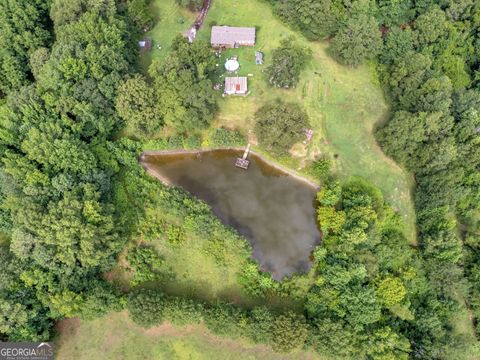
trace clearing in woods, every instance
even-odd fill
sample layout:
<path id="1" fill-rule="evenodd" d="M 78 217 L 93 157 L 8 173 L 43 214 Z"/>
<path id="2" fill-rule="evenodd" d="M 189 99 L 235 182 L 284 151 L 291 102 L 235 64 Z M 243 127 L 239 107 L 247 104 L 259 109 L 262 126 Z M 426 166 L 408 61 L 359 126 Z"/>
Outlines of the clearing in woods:
<path id="1" fill-rule="evenodd" d="M 328 154 L 334 158 L 334 169 L 340 177 L 360 176 L 370 180 L 382 190 L 388 200 L 402 215 L 407 225 L 406 233 L 411 243 L 416 243 L 414 210 L 411 195 L 413 180 L 411 176 L 383 153 L 371 133 L 375 125 L 382 122 L 388 115 L 389 109 L 375 73 L 374 64 L 368 64 L 353 68 L 340 65 L 328 55 L 328 44 L 324 42 L 311 42 L 285 25 L 275 16 L 267 3 L 256 0 L 214 0 L 203 26 L 197 35 L 197 41 L 209 42 L 211 25 L 249 26 L 256 27 L 257 42 L 255 47 L 242 47 L 224 52 L 219 60 L 219 66 L 223 67 L 225 60 L 232 55 L 237 55 L 241 66 L 237 75 L 248 76 L 249 97 L 226 97 L 219 101 L 220 108 L 212 128 L 223 126 L 242 130 L 253 142 L 254 113 L 265 102 L 276 98 L 301 103 L 309 114 L 314 136 L 309 145 L 297 144 L 291 156 L 275 160 L 299 172 L 313 159 L 321 154 Z M 274 89 L 268 86 L 262 72 L 271 61 L 271 53 L 279 44 L 281 40 L 292 35 L 299 43 L 311 49 L 312 57 L 296 88 L 288 90 Z M 153 58 L 163 59 L 168 52 L 170 42 L 176 35 L 187 30 L 196 16 L 179 7 L 174 0 L 156 0 L 152 6 L 159 11 L 160 22 L 146 35 L 154 40 L 153 50 L 142 59 L 145 69 Z M 263 51 L 265 61 L 264 65 L 255 65 L 255 50 Z M 223 85 L 224 73 L 216 80 Z M 163 46 L 161 50 L 156 49 L 157 42 Z M 256 150 L 262 152 L 257 145 Z"/>

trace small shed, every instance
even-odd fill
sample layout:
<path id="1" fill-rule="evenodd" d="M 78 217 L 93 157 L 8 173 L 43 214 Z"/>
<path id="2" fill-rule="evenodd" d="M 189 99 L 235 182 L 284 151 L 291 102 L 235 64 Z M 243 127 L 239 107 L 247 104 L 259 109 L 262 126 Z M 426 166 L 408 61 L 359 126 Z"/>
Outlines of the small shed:
<path id="1" fill-rule="evenodd" d="M 263 53 L 258 51 L 256 51 L 255 54 L 255 59 L 256 65 L 260 65 L 263 64 Z"/>
<path id="2" fill-rule="evenodd" d="M 147 39 L 143 39 L 139 41 L 138 40 L 138 45 L 141 51 L 147 51 L 151 49 L 152 45 L 152 40 L 149 38 L 145 38 Z"/>
<path id="3" fill-rule="evenodd" d="M 219 48 L 235 48 L 239 46 L 255 46 L 255 36 L 256 29 L 253 27 L 241 27 L 219 26 L 212 26 L 211 33 L 211 43 L 212 47 Z"/>
<path id="4" fill-rule="evenodd" d="M 225 77 L 225 86 L 224 90 L 225 94 L 230 95 L 246 95 L 248 90 L 247 85 L 247 77 Z"/>

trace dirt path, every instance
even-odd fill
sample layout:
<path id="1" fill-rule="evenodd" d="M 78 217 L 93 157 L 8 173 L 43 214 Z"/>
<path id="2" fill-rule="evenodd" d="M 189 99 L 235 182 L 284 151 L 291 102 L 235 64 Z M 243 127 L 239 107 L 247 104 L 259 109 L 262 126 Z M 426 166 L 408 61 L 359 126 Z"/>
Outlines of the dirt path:
<path id="1" fill-rule="evenodd" d="M 197 31 L 201 28 L 207 15 L 208 15 L 208 11 L 211 5 L 212 0 L 204 0 L 203 6 L 202 7 L 196 19 L 191 28 L 187 31 L 187 35 L 189 42 L 193 42 L 196 36 Z"/>

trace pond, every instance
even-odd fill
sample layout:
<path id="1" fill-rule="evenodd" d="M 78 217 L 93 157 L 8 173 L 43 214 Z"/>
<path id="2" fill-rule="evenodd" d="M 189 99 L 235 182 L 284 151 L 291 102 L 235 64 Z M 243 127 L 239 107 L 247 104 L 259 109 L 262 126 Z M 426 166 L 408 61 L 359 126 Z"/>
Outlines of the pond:
<path id="1" fill-rule="evenodd" d="M 155 152 L 142 154 L 142 164 L 164 182 L 182 187 L 211 206 L 214 213 L 225 224 L 234 228 L 252 244 L 253 256 L 258 262 L 262 270 L 270 272 L 274 278 L 278 280 L 289 274 L 308 271 L 310 264 L 310 254 L 321 239 L 317 226 L 314 203 L 317 189 L 314 185 L 293 176 L 271 165 L 255 154 L 249 153 L 250 165 L 247 171 L 234 167 L 235 159 L 243 154 L 241 150 L 213 150 L 199 152 Z"/>

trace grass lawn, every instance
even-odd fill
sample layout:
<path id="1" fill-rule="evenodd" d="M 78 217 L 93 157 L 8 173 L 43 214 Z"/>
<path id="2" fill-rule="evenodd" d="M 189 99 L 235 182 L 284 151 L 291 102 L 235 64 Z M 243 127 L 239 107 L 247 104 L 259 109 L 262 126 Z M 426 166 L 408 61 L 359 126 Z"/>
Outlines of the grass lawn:
<path id="1" fill-rule="evenodd" d="M 146 330 L 134 324 L 125 313 L 112 313 L 105 317 L 90 321 L 81 321 L 77 319 L 69 319 L 59 322 L 58 327 L 60 335 L 56 342 L 56 360 L 88 360 L 95 359 L 114 360 L 149 359 L 164 360 L 248 360 L 260 359 L 264 360 L 297 359 L 313 360 L 320 358 L 313 353 L 299 352 L 287 355 L 276 354 L 270 348 L 263 346 L 255 346 L 242 341 L 225 339 L 212 335 L 202 325 L 179 328 L 166 324 Z"/>

